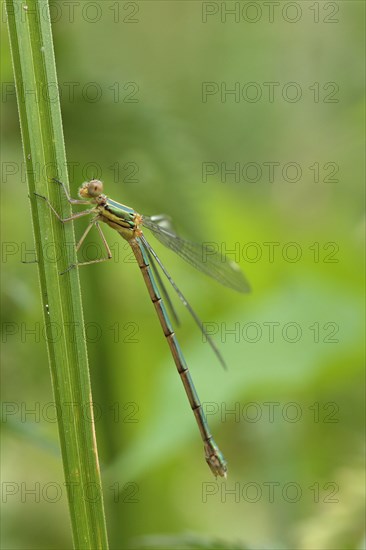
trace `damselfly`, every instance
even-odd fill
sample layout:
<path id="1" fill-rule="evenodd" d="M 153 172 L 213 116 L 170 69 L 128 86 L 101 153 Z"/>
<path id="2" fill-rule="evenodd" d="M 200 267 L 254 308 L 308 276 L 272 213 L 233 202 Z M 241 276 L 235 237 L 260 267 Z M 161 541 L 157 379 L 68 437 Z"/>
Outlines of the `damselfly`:
<path id="1" fill-rule="evenodd" d="M 202 323 L 169 274 L 154 250 L 145 238 L 143 228 L 148 228 L 158 240 L 196 268 L 214 278 L 222 284 L 240 292 L 248 292 L 250 287 L 236 263 L 229 260 L 223 255 L 212 249 L 205 250 L 203 246 L 185 240 L 179 237 L 171 227 L 170 219 L 165 216 L 146 217 L 139 214 L 131 208 L 113 200 L 103 193 L 103 183 L 98 180 L 86 181 L 79 189 L 79 199 L 72 199 L 65 185 L 61 181 L 53 180 L 61 185 L 70 204 L 94 205 L 93 207 L 63 219 L 59 215 L 46 197 L 36 194 L 45 200 L 59 220 L 63 223 L 88 215 L 94 216 L 76 246 L 77 252 L 91 229 L 96 227 L 106 251 L 107 257 L 70 265 L 64 273 L 75 267 L 101 262 L 112 258 L 112 253 L 98 222 L 104 222 L 114 229 L 129 243 L 141 271 L 151 299 L 154 305 L 161 325 L 183 384 L 203 441 L 206 461 L 215 476 L 219 475 L 225 477 L 227 472 L 227 463 L 212 436 L 189 371 L 158 288 L 177 322 L 177 317 L 158 270 L 160 268 L 192 316 L 215 353 L 221 364 L 225 367 L 225 361 L 211 338 L 207 333 Z"/>

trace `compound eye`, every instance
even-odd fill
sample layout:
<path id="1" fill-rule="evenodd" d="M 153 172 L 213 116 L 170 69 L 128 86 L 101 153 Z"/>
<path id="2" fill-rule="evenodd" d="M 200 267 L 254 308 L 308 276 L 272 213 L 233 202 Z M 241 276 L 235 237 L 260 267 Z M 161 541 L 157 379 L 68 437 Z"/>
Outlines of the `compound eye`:
<path id="1" fill-rule="evenodd" d="M 88 184 L 88 193 L 89 195 L 94 197 L 100 195 L 103 191 L 103 183 L 99 180 L 91 180 Z"/>

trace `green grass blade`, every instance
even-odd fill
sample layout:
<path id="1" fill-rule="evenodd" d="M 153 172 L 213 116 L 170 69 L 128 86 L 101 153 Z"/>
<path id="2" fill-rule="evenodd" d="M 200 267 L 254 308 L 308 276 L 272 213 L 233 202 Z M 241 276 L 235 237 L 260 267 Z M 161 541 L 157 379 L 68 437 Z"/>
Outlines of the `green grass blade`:
<path id="1" fill-rule="evenodd" d="M 35 196 L 34 191 L 48 197 L 63 217 L 70 215 L 70 206 L 61 197 L 59 186 L 50 180 L 55 176 L 67 184 L 67 168 L 59 100 L 55 96 L 57 80 L 48 5 L 45 0 L 6 0 L 8 23 L 24 153 L 26 165 L 35 240 L 37 246 L 41 296 L 47 333 L 48 352 L 55 402 L 58 412 L 58 426 L 75 548 L 99 549 L 108 547 L 102 496 L 102 490 L 94 428 L 91 392 L 84 332 L 84 326 L 78 273 L 75 269 L 60 277 L 59 273 L 75 260 L 73 224 L 64 226 L 55 218 L 45 202 Z M 54 254 L 54 261 L 49 260 Z"/>

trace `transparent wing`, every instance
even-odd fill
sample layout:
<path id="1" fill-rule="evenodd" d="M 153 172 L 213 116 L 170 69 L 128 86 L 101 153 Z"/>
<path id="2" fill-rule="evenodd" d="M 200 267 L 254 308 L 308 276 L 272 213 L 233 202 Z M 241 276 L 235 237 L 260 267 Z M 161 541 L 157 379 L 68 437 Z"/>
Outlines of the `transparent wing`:
<path id="1" fill-rule="evenodd" d="M 143 225 L 150 230 L 153 234 L 163 245 L 172 250 L 198 270 L 215 279 L 222 284 L 239 292 L 250 292 L 250 286 L 239 267 L 236 263 L 217 251 L 213 245 L 208 243 L 198 244 L 185 240 L 178 236 L 172 228 L 170 218 L 161 215 L 153 217 L 143 217 Z"/>
<path id="2" fill-rule="evenodd" d="M 145 250 L 147 250 L 150 259 L 154 258 L 154 259 L 163 272 L 179 297 L 183 304 L 188 310 L 191 315 L 199 328 L 201 332 L 205 337 L 224 369 L 228 369 L 222 355 L 216 346 L 210 335 L 207 332 L 202 322 L 189 303 L 183 294 L 180 290 L 175 283 L 159 258 L 156 253 L 147 241 L 143 235 L 137 239 L 140 243 L 140 246 L 143 246 Z"/>

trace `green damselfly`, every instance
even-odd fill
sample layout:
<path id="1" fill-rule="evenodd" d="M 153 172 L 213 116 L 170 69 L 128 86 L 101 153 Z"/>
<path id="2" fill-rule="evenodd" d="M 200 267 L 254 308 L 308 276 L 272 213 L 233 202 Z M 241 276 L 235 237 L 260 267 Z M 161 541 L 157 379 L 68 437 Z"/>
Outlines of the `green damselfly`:
<path id="1" fill-rule="evenodd" d="M 103 193 L 103 184 L 98 179 L 83 183 L 79 190 L 79 199 L 71 198 L 65 185 L 57 179 L 53 180 L 61 185 L 70 204 L 75 205 L 94 205 L 63 220 L 46 197 L 35 194 L 44 199 L 60 221 L 65 223 L 87 215 L 93 215 L 92 220 L 81 237 L 76 247 L 77 252 L 91 229 L 95 226 L 100 236 L 107 254 L 106 257 L 70 265 L 64 273 L 75 267 L 101 262 L 112 258 L 112 253 L 98 222 L 104 222 L 118 232 L 130 245 L 140 269 L 166 338 L 193 412 L 204 444 L 205 458 L 213 474 L 226 477 L 227 463 L 212 436 L 189 371 L 158 288 L 177 322 L 177 317 L 158 270 L 160 268 L 192 316 L 215 353 L 221 364 L 225 367 L 225 363 L 221 354 L 196 314 L 165 268 L 158 256 L 145 237 L 143 228 L 148 228 L 158 240 L 196 268 L 214 278 L 222 284 L 240 292 L 248 292 L 250 288 L 238 265 L 212 249 L 205 252 L 203 245 L 192 243 L 181 238 L 171 228 L 170 219 L 165 216 L 144 217 L 131 208 L 113 200 Z"/>

